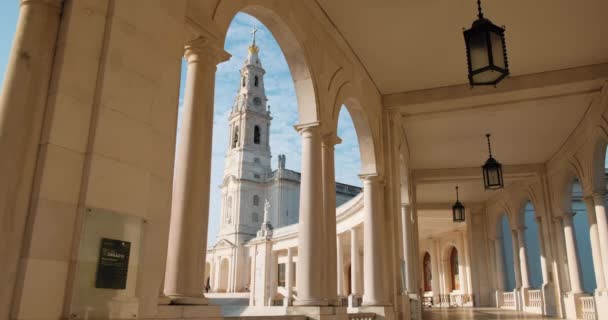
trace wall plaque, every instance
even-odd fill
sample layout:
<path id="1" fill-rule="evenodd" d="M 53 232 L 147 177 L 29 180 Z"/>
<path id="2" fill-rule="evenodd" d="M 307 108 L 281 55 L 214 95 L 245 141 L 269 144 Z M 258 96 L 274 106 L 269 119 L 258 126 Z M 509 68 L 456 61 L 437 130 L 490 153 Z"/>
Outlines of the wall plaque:
<path id="1" fill-rule="evenodd" d="M 125 289 L 126 285 L 130 252 L 131 242 L 112 239 L 102 238 L 101 241 L 97 270 L 95 287 L 98 288 L 121 289 Z"/>

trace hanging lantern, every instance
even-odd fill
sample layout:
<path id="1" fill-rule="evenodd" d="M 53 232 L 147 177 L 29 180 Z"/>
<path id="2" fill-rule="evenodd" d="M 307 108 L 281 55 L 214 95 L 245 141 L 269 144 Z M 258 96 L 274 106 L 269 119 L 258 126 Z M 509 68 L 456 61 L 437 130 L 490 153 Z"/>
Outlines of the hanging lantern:
<path id="1" fill-rule="evenodd" d="M 456 193 L 457 199 L 452 209 L 453 209 L 453 221 L 456 222 L 464 222 L 465 220 L 465 208 L 459 200 L 458 187 L 457 185 L 456 188 Z"/>
<path id="2" fill-rule="evenodd" d="M 484 85 L 495 85 L 509 75 L 504 33 L 505 29 L 497 26 L 483 16 L 481 6 L 480 0 L 478 0 L 478 19 L 474 21 L 470 29 L 464 31 L 464 35 L 467 54 L 468 72 L 468 78 L 471 86 Z"/>
<path id="3" fill-rule="evenodd" d="M 502 165 L 496 160 L 492 157 L 490 141 L 490 134 L 486 134 L 488 146 L 489 153 L 489 157 L 486 162 L 482 167 L 483 171 L 484 187 L 487 191 L 488 189 L 493 190 L 500 189 L 504 187 L 503 175 L 502 170 Z"/>

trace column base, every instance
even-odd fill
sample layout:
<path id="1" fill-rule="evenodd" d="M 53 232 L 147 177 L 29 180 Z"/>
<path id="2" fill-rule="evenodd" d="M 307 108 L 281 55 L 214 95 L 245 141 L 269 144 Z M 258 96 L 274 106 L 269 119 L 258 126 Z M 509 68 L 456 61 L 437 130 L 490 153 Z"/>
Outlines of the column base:
<path id="1" fill-rule="evenodd" d="M 348 306 L 352 308 L 358 307 L 361 306 L 362 299 L 360 295 L 354 294 L 352 294 L 348 296 Z"/>
<path id="2" fill-rule="evenodd" d="M 367 298 L 365 294 L 364 293 L 361 305 L 363 307 L 382 307 L 391 305 L 389 302 L 385 301 L 381 301 Z"/>
<path id="3" fill-rule="evenodd" d="M 174 305 L 207 305 L 209 304 L 208 299 L 201 294 L 202 295 L 194 295 L 190 296 L 182 295 L 168 295 L 171 300 L 171 304 Z"/>
<path id="4" fill-rule="evenodd" d="M 287 308 L 287 315 L 305 315 L 308 319 L 321 320 L 348 320 L 348 315 L 345 307 L 319 306 L 294 306 Z"/>
<path id="5" fill-rule="evenodd" d="M 542 309 L 543 311 L 543 315 L 550 316 L 557 316 L 557 306 L 555 300 L 555 288 L 552 282 L 541 285 L 541 291 L 542 289 L 543 305 Z"/>
<path id="6" fill-rule="evenodd" d="M 158 297 L 158 301 L 157 304 L 160 305 L 169 305 L 171 302 L 171 298 L 163 294 Z"/>

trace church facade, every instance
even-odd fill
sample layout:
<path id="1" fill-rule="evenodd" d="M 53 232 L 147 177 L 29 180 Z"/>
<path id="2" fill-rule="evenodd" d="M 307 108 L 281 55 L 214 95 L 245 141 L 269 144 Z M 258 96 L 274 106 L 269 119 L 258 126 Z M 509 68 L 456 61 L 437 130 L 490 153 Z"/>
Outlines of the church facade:
<path id="1" fill-rule="evenodd" d="M 238 92 L 228 120 L 229 124 L 230 139 L 227 147 L 223 180 L 221 187 L 221 207 L 220 226 L 216 244 L 207 249 L 206 287 L 215 292 L 241 292 L 250 290 L 250 279 L 249 272 L 250 262 L 248 242 L 255 238 L 262 229 L 270 230 L 296 224 L 298 219 L 301 174 L 286 168 L 286 155 L 278 155 L 278 163 L 276 171 L 271 168 L 270 129 L 272 117 L 264 85 L 265 70 L 262 66 L 259 56 L 259 47 L 255 44 L 255 37 L 248 51 L 248 56 L 240 70 L 241 78 Z M 360 193 L 362 188 L 336 182 L 336 205 L 340 206 Z"/>

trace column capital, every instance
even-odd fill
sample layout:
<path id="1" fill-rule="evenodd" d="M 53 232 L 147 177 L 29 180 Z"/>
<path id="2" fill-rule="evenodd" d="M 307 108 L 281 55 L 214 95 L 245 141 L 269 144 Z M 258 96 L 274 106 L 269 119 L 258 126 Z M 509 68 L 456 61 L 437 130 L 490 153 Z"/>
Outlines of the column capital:
<path id="1" fill-rule="evenodd" d="M 360 174 L 359 177 L 364 183 L 373 183 L 373 182 L 382 184 L 384 181 L 382 176 L 376 173 L 371 173 L 367 174 Z"/>
<path id="2" fill-rule="evenodd" d="M 309 137 L 313 135 L 320 135 L 320 122 L 312 122 L 310 123 L 298 124 L 294 126 L 294 129 L 303 137 Z"/>
<path id="3" fill-rule="evenodd" d="M 222 48 L 221 48 L 217 42 L 207 38 L 203 37 L 199 37 L 195 39 L 188 42 L 185 46 L 184 56 L 188 63 L 194 63 L 200 61 L 202 58 L 206 61 L 215 65 L 228 60 L 232 56 Z"/>
<path id="4" fill-rule="evenodd" d="M 327 133 L 322 136 L 322 141 L 323 147 L 333 147 L 336 145 L 341 143 L 342 141 L 342 139 L 338 137 L 336 133 L 332 132 L 328 133 Z"/>

